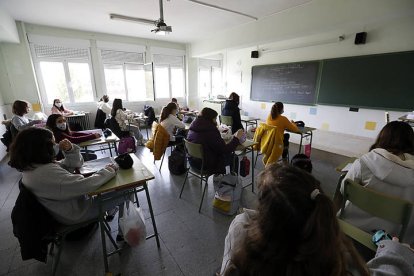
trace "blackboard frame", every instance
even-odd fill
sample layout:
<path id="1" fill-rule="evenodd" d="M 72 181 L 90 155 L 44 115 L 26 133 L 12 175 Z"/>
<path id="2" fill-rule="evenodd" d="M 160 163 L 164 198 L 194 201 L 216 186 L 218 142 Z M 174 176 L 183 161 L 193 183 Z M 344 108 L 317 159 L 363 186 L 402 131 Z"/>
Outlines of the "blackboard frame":
<path id="1" fill-rule="evenodd" d="M 251 101 L 266 102 L 271 102 L 282 101 L 283 103 L 290 104 L 309 106 L 316 106 L 318 97 L 321 77 L 322 64 L 322 60 L 308 60 L 306 61 L 291 62 L 285 63 L 265 64 L 252 66 L 251 69 L 250 98 Z M 301 102 L 297 102 L 281 99 L 282 100 L 274 99 L 276 100 L 271 100 L 254 97 L 253 92 L 253 69 L 256 67 L 270 67 L 275 66 L 292 65 L 295 64 L 313 64 L 317 66 L 317 68 L 314 82 L 315 82 L 314 86 L 313 97 L 312 102 L 307 102 L 305 103 Z"/>

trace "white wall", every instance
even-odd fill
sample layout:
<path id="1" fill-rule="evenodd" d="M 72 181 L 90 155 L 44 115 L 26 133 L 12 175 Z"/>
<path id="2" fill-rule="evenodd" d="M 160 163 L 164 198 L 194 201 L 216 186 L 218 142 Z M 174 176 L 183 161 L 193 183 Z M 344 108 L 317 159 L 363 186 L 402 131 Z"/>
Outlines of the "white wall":
<path id="1" fill-rule="evenodd" d="M 0 41 L 6 42 L 19 43 L 19 37 L 14 19 L 5 11 L 0 8 Z"/>

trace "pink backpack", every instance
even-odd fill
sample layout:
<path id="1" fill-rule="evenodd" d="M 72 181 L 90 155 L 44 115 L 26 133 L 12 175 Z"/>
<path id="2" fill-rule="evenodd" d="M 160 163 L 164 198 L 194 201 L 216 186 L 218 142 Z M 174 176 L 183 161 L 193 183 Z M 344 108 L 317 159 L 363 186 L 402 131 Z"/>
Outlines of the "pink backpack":
<path id="1" fill-rule="evenodd" d="M 120 139 L 118 146 L 118 154 L 129 153 L 135 153 L 136 151 L 136 145 L 135 138 L 130 136 L 129 137 L 125 137 Z"/>

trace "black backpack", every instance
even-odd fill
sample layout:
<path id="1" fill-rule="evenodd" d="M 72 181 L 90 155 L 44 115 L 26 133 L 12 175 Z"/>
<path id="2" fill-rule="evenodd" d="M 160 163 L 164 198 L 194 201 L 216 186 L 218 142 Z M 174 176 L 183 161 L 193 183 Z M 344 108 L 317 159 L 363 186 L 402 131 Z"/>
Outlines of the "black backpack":
<path id="1" fill-rule="evenodd" d="M 186 160 L 186 155 L 184 151 L 184 150 L 177 148 L 173 150 L 171 154 L 168 158 L 168 166 L 171 173 L 171 174 L 176 175 L 181 175 L 187 171 Z"/>

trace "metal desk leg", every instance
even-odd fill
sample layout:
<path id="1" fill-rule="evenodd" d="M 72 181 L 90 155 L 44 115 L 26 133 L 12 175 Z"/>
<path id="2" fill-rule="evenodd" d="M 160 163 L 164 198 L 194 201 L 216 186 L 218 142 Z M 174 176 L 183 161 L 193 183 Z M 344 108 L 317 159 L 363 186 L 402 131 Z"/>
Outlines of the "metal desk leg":
<path id="1" fill-rule="evenodd" d="M 158 233 L 157 229 L 154 215 L 151 202 L 148 187 L 146 182 L 143 186 L 145 190 L 146 195 L 148 204 L 151 217 L 153 227 L 154 231 L 154 235 L 156 239 L 158 249 L 160 246 L 160 245 Z"/>
<path id="2" fill-rule="evenodd" d="M 310 146 L 312 150 L 312 143 L 313 135 L 313 131 L 310 131 Z M 310 155 L 311 155 L 311 154 L 310 153 Z"/>
<path id="3" fill-rule="evenodd" d="M 252 154 L 252 160 L 251 164 L 252 168 L 252 193 L 254 193 L 254 184 L 255 186 L 254 178 L 255 180 L 254 173 L 255 166 L 254 157 L 254 150 L 252 146 L 251 150 Z"/>
<path id="4" fill-rule="evenodd" d="M 118 156 L 118 150 L 116 146 L 116 141 L 114 141 L 114 148 L 116 156 Z"/>
<path id="5" fill-rule="evenodd" d="M 101 232 L 102 249 L 103 251 L 104 265 L 105 273 L 109 273 L 109 269 L 107 255 L 106 240 L 104 228 L 105 227 L 104 222 L 104 214 L 102 208 L 102 202 L 101 195 L 99 195 L 97 196 L 99 211 L 99 224 Z"/>
<path id="6" fill-rule="evenodd" d="M 300 136 L 301 136 L 299 148 L 298 154 L 300 154 L 302 150 L 303 138 L 303 133 L 301 133 Z"/>

